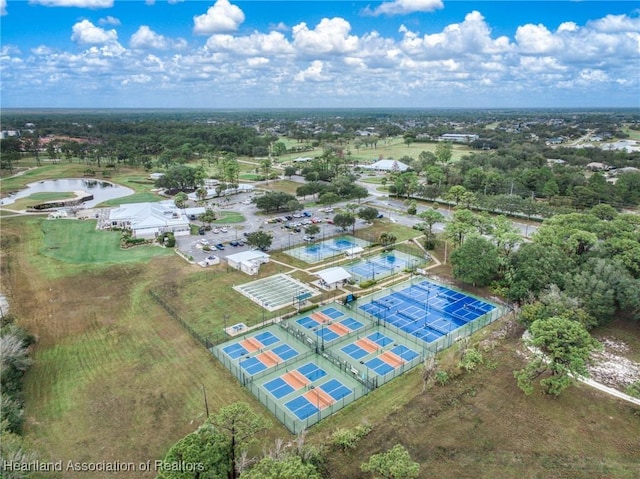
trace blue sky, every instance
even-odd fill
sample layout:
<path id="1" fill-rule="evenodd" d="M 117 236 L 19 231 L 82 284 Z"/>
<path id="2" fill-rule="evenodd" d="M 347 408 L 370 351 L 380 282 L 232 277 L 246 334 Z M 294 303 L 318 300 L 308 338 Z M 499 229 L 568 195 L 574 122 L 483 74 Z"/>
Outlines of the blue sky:
<path id="1" fill-rule="evenodd" d="M 0 50 L 1 104 L 3 108 L 37 107 L 100 108 L 213 108 L 438 107 L 471 108 L 570 107 L 640 107 L 640 8 L 635 1 L 514 1 L 389 0 L 382 2 L 345 1 L 121 0 L 0 0 L 1 41 Z"/>

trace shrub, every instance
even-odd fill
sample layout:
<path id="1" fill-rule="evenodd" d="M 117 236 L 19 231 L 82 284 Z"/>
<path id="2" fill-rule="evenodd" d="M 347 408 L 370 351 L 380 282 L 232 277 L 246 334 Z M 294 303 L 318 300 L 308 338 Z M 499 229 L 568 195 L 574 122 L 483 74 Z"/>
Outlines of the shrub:
<path id="1" fill-rule="evenodd" d="M 466 350 L 462 358 L 459 363 L 460 368 L 470 371 L 474 370 L 479 365 L 483 363 L 483 358 L 481 352 L 474 348 Z"/>
<path id="2" fill-rule="evenodd" d="M 638 398 L 640 398 L 640 381 L 636 381 L 628 386 L 627 387 L 625 391 L 628 395 Z"/>
<path id="3" fill-rule="evenodd" d="M 351 429 L 342 428 L 338 429 L 331 435 L 330 442 L 331 445 L 343 451 L 355 449 L 362 438 L 363 438 L 371 432 L 372 428 L 371 424 L 363 424 Z"/>
<path id="4" fill-rule="evenodd" d="M 442 386 L 446 385 L 449 381 L 449 376 L 447 372 L 442 370 L 438 370 L 440 371 L 437 371 L 434 377 L 435 382 Z"/>
<path id="5" fill-rule="evenodd" d="M 366 280 L 360 282 L 360 287 L 364 289 L 368 288 L 376 284 L 376 281 L 374 280 Z"/>

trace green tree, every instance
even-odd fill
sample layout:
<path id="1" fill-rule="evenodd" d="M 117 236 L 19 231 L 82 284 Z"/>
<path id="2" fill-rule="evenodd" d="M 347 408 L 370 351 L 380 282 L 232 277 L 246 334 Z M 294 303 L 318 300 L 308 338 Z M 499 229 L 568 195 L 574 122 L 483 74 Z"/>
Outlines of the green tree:
<path id="1" fill-rule="evenodd" d="M 452 265 L 454 277 L 474 286 L 486 286 L 497 276 L 500 265 L 499 255 L 496 246 L 486 239 L 478 236 L 473 236 L 468 238 L 465 242 L 454 250 L 450 257 Z"/>
<path id="2" fill-rule="evenodd" d="M 340 201 L 340 199 L 341 199 L 339 195 L 333 192 L 326 192 L 319 195 L 319 203 L 326 205 L 331 206 Z"/>
<path id="3" fill-rule="evenodd" d="M 419 213 L 418 216 L 427 226 L 427 231 L 429 234 L 433 234 L 433 227 L 436 223 L 443 222 L 445 218 L 440 212 L 432 208 L 426 210 Z"/>
<path id="4" fill-rule="evenodd" d="M 297 168 L 294 166 L 286 166 L 284 169 L 284 176 L 286 176 L 290 178 L 297 173 Z"/>
<path id="5" fill-rule="evenodd" d="M 302 458 L 296 455 L 290 455 L 281 459 L 277 459 L 270 457 L 266 457 L 261 460 L 250 469 L 241 474 L 240 479 L 321 479 L 322 477 L 313 464 L 303 462 Z"/>
<path id="6" fill-rule="evenodd" d="M 248 245 L 259 249 L 265 251 L 270 247 L 273 241 L 273 237 L 272 234 L 264 231 L 254 231 L 256 232 L 249 233 L 246 239 Z"/>
<path id="7" fill-rule="evenodd" d="M 196 477 L 200 479 L 227 479 L 232 471 L 230 459 L 232 455 L 231 442 L 229 436 L 222 434 L 215 426 L 207 422 L 194 432 L 186 436 L 169 449 L 159 468 L 157 479 L 191 479 Z M 190 467 L 178 467 L 182 465 Z"/>
<path id="8" fill-rule="evenodd" d="M 249 405 L 243 402 L 237 402 L 228 406 L 221 408 L 218 413 L 211 417 L 211 422 L 215 428 L 223 434 L 228 440 L 230 451 L 228 466 L 231 470 L 231 478 L 234 479 L 238 478 L 237 469 L 237 461 L 241 455 L 256 438 L 257 435 L 267 430 L 270 424 L 268 420 L 254 412 Z"/>
<path id="9" fill-rule="evenodd" d="M 534 387 L 534 382 L 537 378 L 542 377 L 539 383 L 546 394 L 557 396 L 573 382 L 575 377 L 588 377 L 588 364 L 591 353 L 601 347 L 598 341 L 594 339 L 580 322 L 561 317 L 552 317 L 534 321 L 529 328 L 530 337 L 524 341 L 527 346 L 534 349 L 536 355 L 522 370 L 513 372 L 519 387 L 527 394 L 532 394 Z"/>
<path id="10" fill-rule="evenodd" d="M 199 215 L 198 219 L 204 223 L 205 223 L 210 226 L 216 219 L 216 215 L 212 209 L 206 209 L 205 212 Z"/>
<path id="11" fill-rule="evenodd" d="M 461 245 L 464 241 L 466 236 L 476 229 L 476 215 L 468 209 L 460 209 L 455 211 L 450 221 L 445 226 L 445 234 L 453 241 L 455 245 Z"/>
<path id="12" fill-rule="evenodd" d="M 385 479 L 409 479 L 419 477 L 420 465 L 413 461 L 408 451 L 400 444 L 396 444 L 393 448 L 386 452 L 372 455 L 366 463 L 361 464 L 361 470 L 364 472 L 371 472 L 375 477 L 379 477 Z"/>
<path id="13" fill-rule="evenodd" d="M 335 225 L 343 229 L 343 231 L 350 227 L 355 228 L 356 216 L 351 213 L 339 213 L 334 216 L 333 220 Z"/>
<path id="14" fill-rule="evenodd" d="M 381 233 L 378 240 L 380 245 L 386 250 L 392 249 L 392 245 L 397 241 L 397 237 L 391 233 L 387 232 L 382 232 L 384 233 Z"/>
<path id="15" fill-rule="evenodd" d="M 181 209 L 185 209 L 188 203 L 188 198 L 187 194 L 183 192 L 178 192 L 174 197 L 174 203 L 177 208 Z"/>
<path id="16" fill-rule="evenodd" d="M 311 224 L 305 227 L 305 234 L 312 237 L 316 235 L 320 232 L 320 227 L 316 224 Z"/>
<path id="17" fill-rule="evenodd" d="M 202 203 L 205 199 L 207 196 L 207 192 L 206 188 L 202 187 L 198 187 L 200 188 L 196 189 L 195 193 L 199 203 Z"/>
<path id="18" fill-rule="evenodd" d="M 360 218 L 365 221 L 369 223 L 373 222 L 374 219 L 376 219 L 379 213 L 379 210 L 373 207 L 363 207 L 358 210 L 357 215 Z"/>

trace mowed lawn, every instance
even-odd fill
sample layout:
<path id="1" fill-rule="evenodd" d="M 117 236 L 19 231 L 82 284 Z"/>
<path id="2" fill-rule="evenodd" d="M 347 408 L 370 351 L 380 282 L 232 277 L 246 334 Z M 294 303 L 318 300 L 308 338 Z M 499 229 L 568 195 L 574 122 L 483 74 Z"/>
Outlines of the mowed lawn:
<path id="1" fill-rule="evenodd" d="M 172 255 L 174 251 L 158 246 L 146 245 L 125 249 L 120 248 L 120 241 L 121 233 L 117 231 L 108 231 L 96 230 L 96 221 L 92 220 L 85 221 L 71 220 L 42 220 L 41 225 L 43 240 L 40 252 L 45 256 L 60 261 L 78 264 L 106 264 L 143 262 L 155 257 L 161 256 Z"/>

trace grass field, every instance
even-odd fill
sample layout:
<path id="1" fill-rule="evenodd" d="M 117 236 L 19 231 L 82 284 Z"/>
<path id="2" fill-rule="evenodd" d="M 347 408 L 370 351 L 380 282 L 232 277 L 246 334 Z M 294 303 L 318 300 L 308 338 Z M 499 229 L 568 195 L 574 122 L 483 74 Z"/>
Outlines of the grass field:
<path id="1" fill-rule="evenodd" d="M 106 231 L 96 230 L 96 222 L 92 220 L 85 221 L 71 220 L 41 220 L 41 227 L 43 234 L 43 241 L 41 254 L 52 259 L 74 264 L 93 264 L 134 263 L 146 261 L 154 257 L 172 255 L 172 250 L 153 245 L 145 245 L 124 250 L 120 246 L 120 239 L 121 233 L 117 231 Z"/>
<path id="2" fill-rule="evenodd" d="M 235 381 L 226 370 L 220 365 L 173 320 L 149 298 L 148 289 L 163 283 L 167 277 L 174 279 L 191 274 L 194 268 L 174 256 L 110 265 L 81 264 L 74 270 L 67 268 L 64 275 L 49 275 L 53 260 L 40 254 L 44 239 L 40 229 L 40 220 L 32 218 L 3 219 L 2 238 L 2 283 L 20 323 L 36 336 L 37 343 L 33 353 L 34 365 L 26 376 L 25 395 L 27 399 L 25 433 L 50 460 L 96 461 L 111 460 L 139 462 L 160 458 L 174 442 L 201 424 L 204 418 L 203 385 L 212 411 L 237 400 L 246 401 L 256 409 L 260 407 L 251 394 L 238 387 L 227 387 Z M 284 436 L 287 432 L 275 422 L 270 434 Z M 155 477 L 136 472 L 117 476 L 130 478 Z M 97 478 L 114 477 L 106 473 L 90 475 Z M 65 474 L 64 477 L 87 477 L 83 474 Z"/>
<path id="3" fill-rule="evenodd" d="M 33 206 L 37 204 L 49 201 L 66 199 L 75 197 L 74 193 L 60 192 L 59 193 L 53 192 L 40 192 L 38 193 L 34 193 L 27 197 L 21 198 L 9 205 L 5 206 L 11 210 L 20 211 L 25 210 L 29 207 Z"/>
<path id="4" fill-rule="evenodd" d="M 127 204 L 147 202 L 157 202 L 168 199 L 160 196 L 154 193 L 148 192 L 141 192 L 140 193 L 136 193 L 124 197 L 108 200 L 102 203 L 97 207 L 116 207 L 120 205 Z"/>

